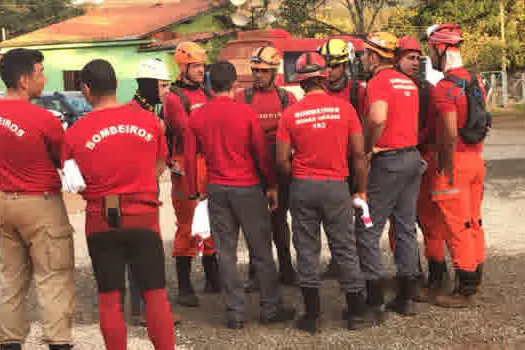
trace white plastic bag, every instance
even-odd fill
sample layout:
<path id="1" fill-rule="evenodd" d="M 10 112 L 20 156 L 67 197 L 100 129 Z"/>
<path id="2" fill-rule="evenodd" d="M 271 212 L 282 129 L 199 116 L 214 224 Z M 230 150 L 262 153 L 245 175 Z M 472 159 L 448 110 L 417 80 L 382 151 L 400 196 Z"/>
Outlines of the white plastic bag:
<path id="1" fill-rule="evenodd" d="M 62 170 L 62 190 L 68 192 L 75 193 L 82 192 L 86 187 L 86 185 L 82 174 L 77 164 L 74 159 L 69 159 L 64 162 L 64 167 Z"/>
<path id="2" fill-rule="evenodd" d="M 363 213 L 361 217 L 362 221 L 366 228 L 371 228 L 373 225 L 370 215 L 369 210 L 369 208 L 366 201 L 358 197 L 354 197 L 353 202 L 354 207 L 359 208 L 361 209 Z"/>
<path id="3" fill-rule="evenodd" d="M 208 209 L 208 199 L 198 202 L 194 213 L 191 230 L 191 236 L 196 238 L 198 244 L 197 251 L 200 257 L 202 256 L 204 245 L 205 240 L 211 239 L 211 232 L 209 216 Z"/>

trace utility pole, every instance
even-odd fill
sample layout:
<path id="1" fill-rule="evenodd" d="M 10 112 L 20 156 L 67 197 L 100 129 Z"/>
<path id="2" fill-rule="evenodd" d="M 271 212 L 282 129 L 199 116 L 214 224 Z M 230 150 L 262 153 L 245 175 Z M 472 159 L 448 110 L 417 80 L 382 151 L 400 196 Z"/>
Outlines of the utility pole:
<path id="1" fill-rule="evenodd" d="M 502 104 L 505 108 L 507 104 L 507 80 L 506 57 L 506 52 L 505 29 L 505 11 L 504 0 L 500 0 L 500 9 L 501 31 L 501 38 L 503 46 L 502 61 Z"/>

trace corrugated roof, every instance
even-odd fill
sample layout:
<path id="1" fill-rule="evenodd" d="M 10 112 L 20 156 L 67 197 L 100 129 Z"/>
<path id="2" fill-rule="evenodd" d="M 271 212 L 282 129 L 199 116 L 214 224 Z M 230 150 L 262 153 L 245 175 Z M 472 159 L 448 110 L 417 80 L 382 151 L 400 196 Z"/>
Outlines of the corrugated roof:
<path id="1" fill-rule="evenodd" d="M 182 0 L 178 2 L 160 2 L 149 4 L 135 4 L 131 6 L 107 6 L 91 9 L 85 14 L 0 43 L 0 47 L 5 47 L 69 43 L 140 39 L 145 38 L 149 35 L 177 23 L 181 22 L 206 12 L 228 0 Z"/>
<path id="2" fill-rule="evenodd" d="M 215 37 L 220 37 L 232 34 L 236 32 L 236 30 L 222 30 L 224 31 L 212 32 L 202 32 L 190 34 L 178 37 L 174 39 L 161 41 L 153 41 L 149 43 L 142 45 L 139 51 L 145 51 L 163 49 L 171 49 L 176 47 L 180 42 L 185 41 L 194 41 L 198 42 L 207 41 Z"/>

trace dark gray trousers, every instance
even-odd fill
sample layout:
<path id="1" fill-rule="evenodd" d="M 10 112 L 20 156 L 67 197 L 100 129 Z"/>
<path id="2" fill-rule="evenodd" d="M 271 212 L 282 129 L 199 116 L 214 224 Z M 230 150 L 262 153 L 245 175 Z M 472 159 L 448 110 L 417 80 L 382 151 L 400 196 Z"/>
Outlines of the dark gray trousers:
<path id="1" fill-rule="evenodd" d="M 244 321 L 244 303 L 245 297 L 242 279 L 238 279 L 237 266 L 237 247 L 239 235 L 239 228 L 242 228 L 260 286 L 260 308 L 261 318 L 272 318 L 281 306 L 282 300 L 278 282 L 278 275 L 272 253 L 270 219 L 267 202 L 259 185 L 246 187 L 226 186 L 210 184 L 208 188 L 209 200 L 209 212 L 212 238 L 218 251 L 219 271 L 223 294 L 226 300 L 228 320 Z"/>
<path id="2" fill-rule="evenodd" d="M 321 284 L 320 271 L 321 230 L 322 223 L 327 237 L 332 257 L 340 270 L 340 287 L 343 292 L 360 292 L 364 287 L 364 281 L 359 264 L 356 248 L 356 241 L 351 218 L 353 214 L 348 186 L 345 181 L 324 181 L 293 179 L 290 191 L 290 207 L 292 219 L 293 242 L 297 253 L 297 262 L 300 287 L 306 287 L 319 288 Z"/>
<path id="3" fill-rule="evenodd" d="M 365 228 L 361 220 L 356 220 L 356 230 L 357 246 L 363 273 L 366 280 L 377 280 L 382 278 L 382 262 L 380 248 L 380 238 L 388 218 L 392 218 L 391 224 L 394 225 L 395 239 L 395 247 L 394 256 L 397 269 L 397 277 L 414 277 L 418 275 L 419 271 L 418 265 L 419 261 L 416 231 L 415 225 L 416 219 L 416 204 L 420 189 L 421 167 L 421 159 L 418 151 L 410 151 L 403 153 L 376 157 L 372 159 L 367 192 L 367 199 L 373 224 L 372 228 Z"/>

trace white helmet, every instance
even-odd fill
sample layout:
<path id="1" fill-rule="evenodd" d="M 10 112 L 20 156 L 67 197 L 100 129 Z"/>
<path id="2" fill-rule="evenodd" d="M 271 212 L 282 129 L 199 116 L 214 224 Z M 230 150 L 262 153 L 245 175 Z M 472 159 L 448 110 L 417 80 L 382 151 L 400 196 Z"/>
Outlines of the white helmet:
<path id="1" fill-rule="evenodd" d="M 155 59 L 146 59 L 140 62 L 135 78 L 137 79 L 142 78 L 147 78 L 160 80 L 171 81 L 170 75 L 166 66 L 164 62 L 157 58 Z"/>

